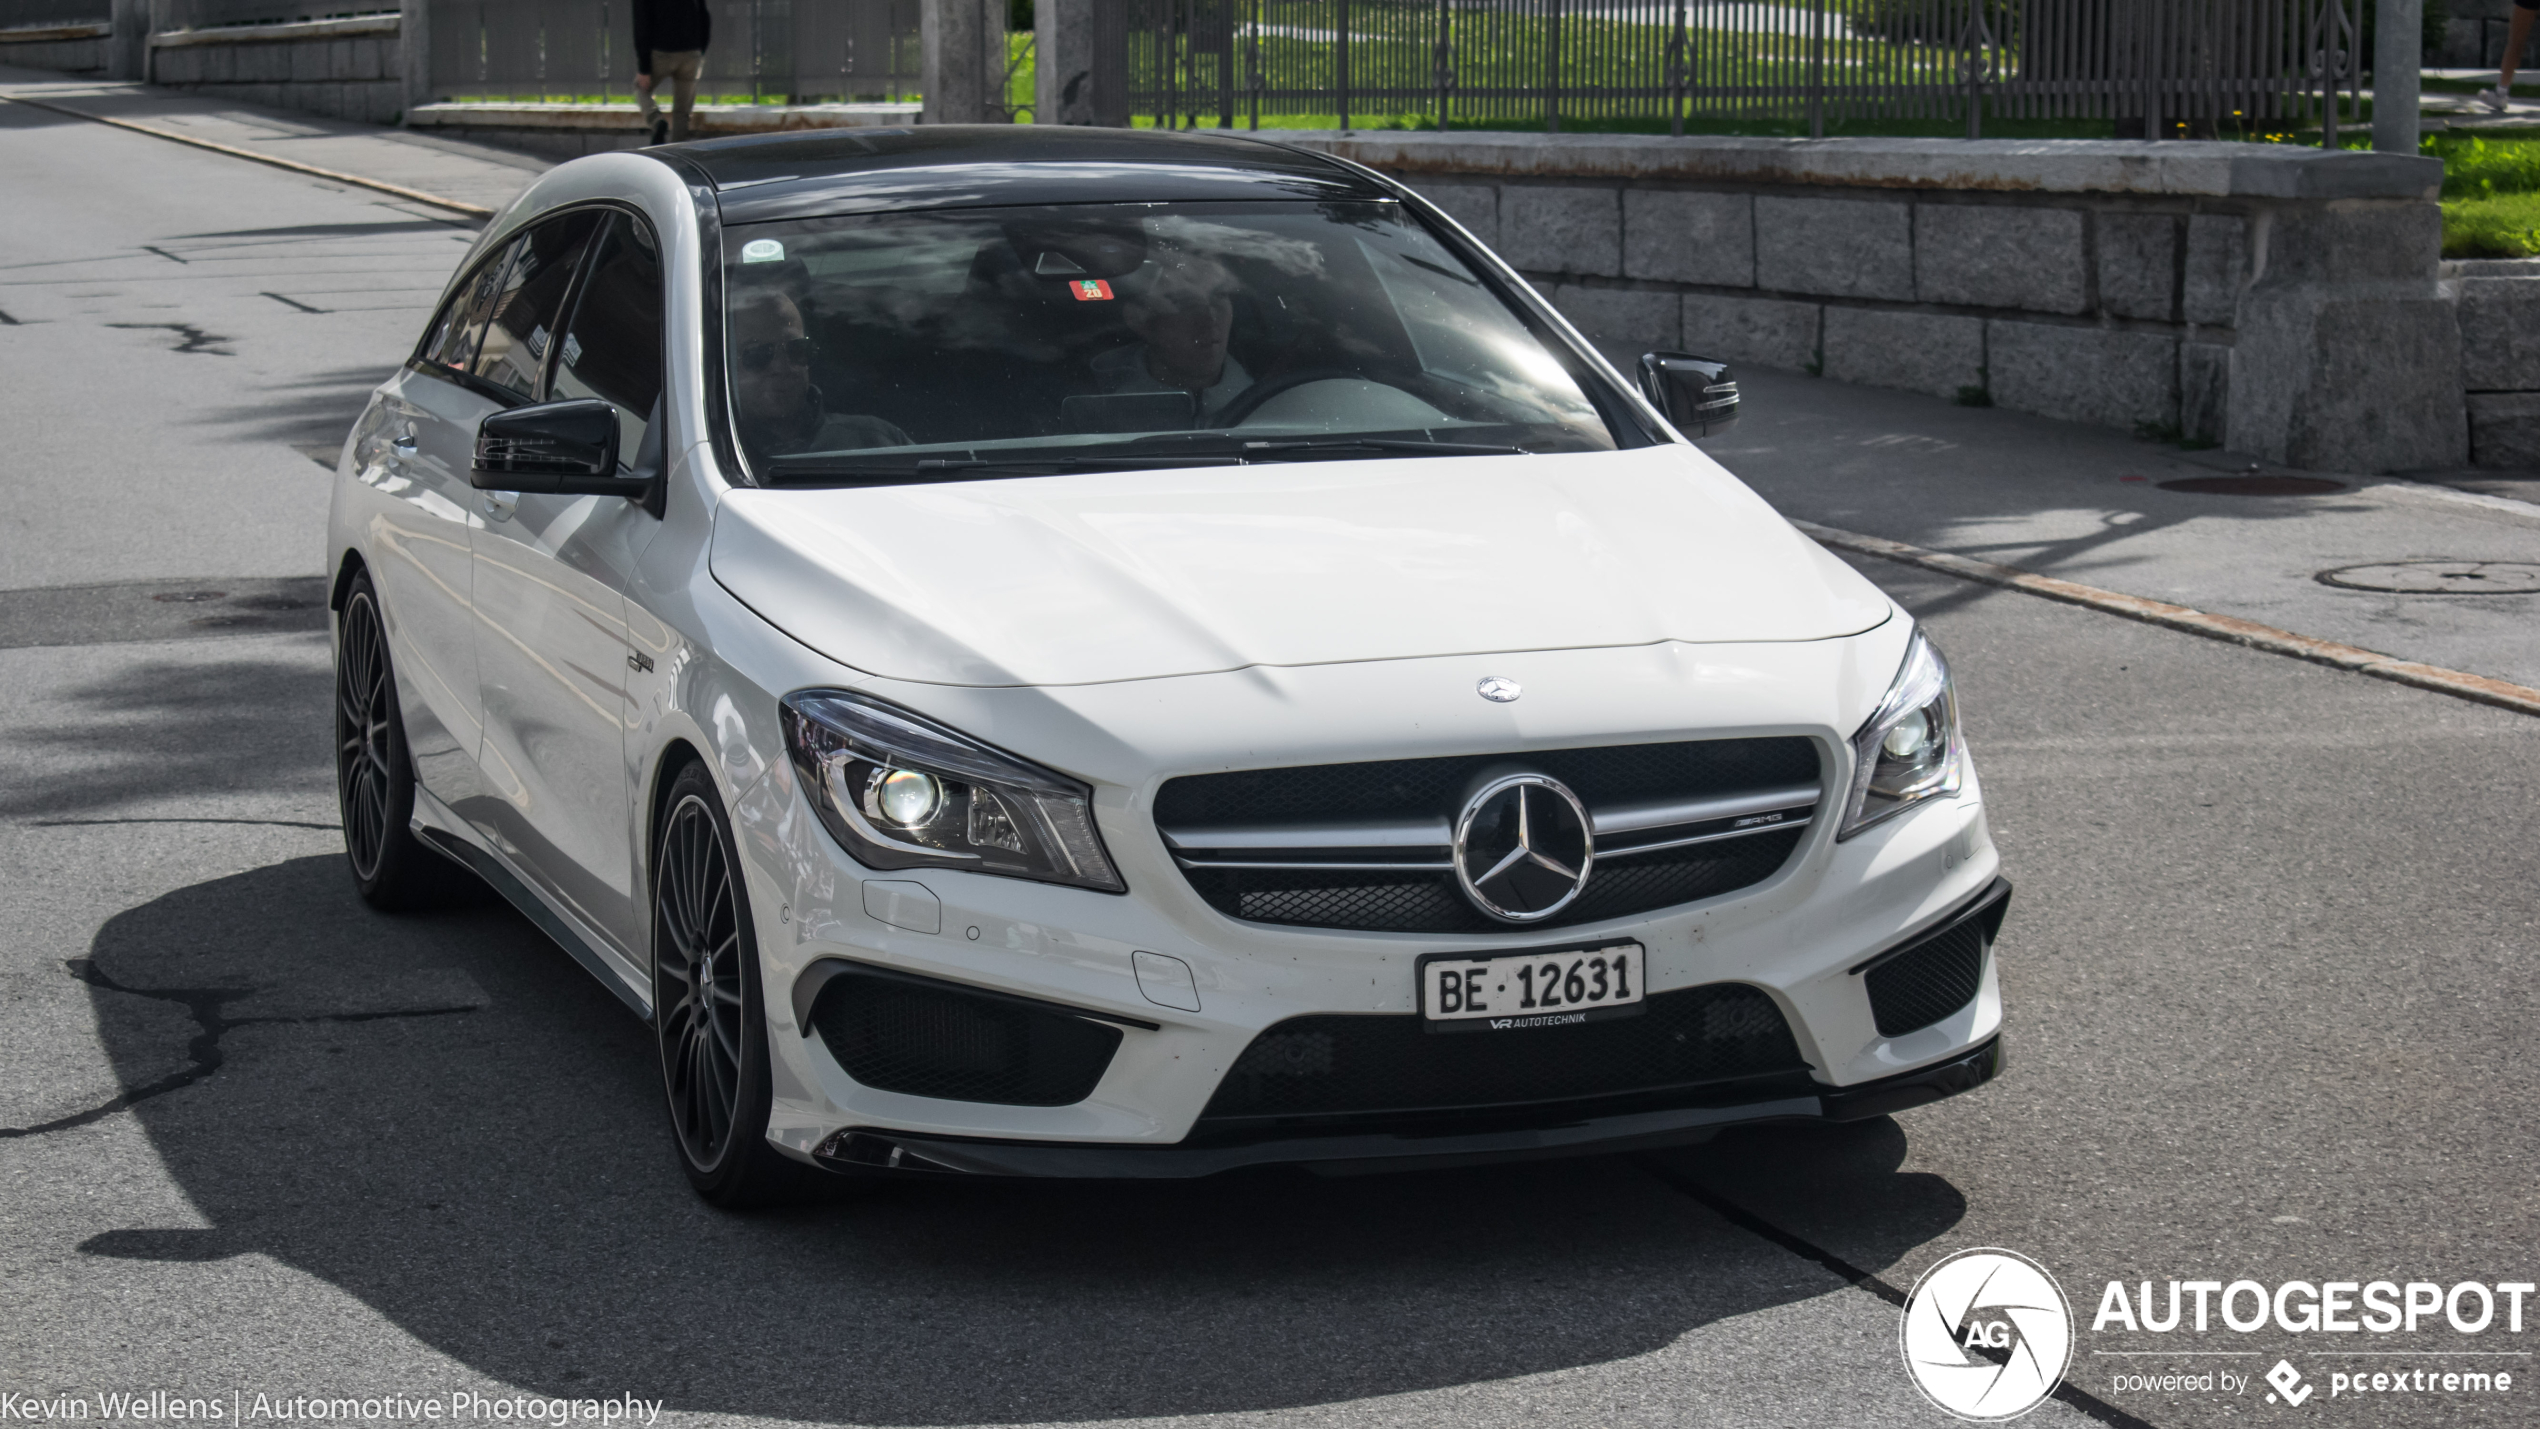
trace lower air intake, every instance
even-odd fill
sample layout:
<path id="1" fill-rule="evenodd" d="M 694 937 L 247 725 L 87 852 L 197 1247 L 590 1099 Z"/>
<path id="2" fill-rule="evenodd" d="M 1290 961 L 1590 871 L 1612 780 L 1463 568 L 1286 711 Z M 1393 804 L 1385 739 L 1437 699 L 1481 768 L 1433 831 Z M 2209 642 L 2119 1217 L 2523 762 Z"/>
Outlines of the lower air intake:
<path id="1" fill-rule="evenodd" d="M 1987 938 L 1984 918 L 1974 917 L 1960 921 L 1871 969 L 1863 976 L 1878 1033 L 1891 1038 L 1931 1026 L 1965 1007 L 1979 991 Z"/>
<path id="2" fill-rule="evenodd" d="M 1123 1037 L 1120 1028 L 1033 1003 L 968 990 L 956 985 L 875 972 L 848 972 L 829 979 L 812 1008 L 810 1023 L 842 1068 L 859 1083 L 875 1089 L 949 1100 L 1028 1106 L 1060 1106 L 1082 1101 L 1094 1091 Z"/>
<path id="3" fill-rule="evenodd" d="M 1677 1098 L 1710 1084 L 1807 1070 L 1786 1022 L 1772 998 L 1749 984 L 1717 984 L 1649 996 L 1643 1015 L 1569 1026 L 1501 1032 L 1432 1034 L 1413 1016 L 1321 1015 L 1288 1019 L 1261 1033 L 1229 1071 L 1198 1124 L 1197 1134 L 1282 1130 L 1382 1121 L 1467 1120 L 1479 1114 L 1518 1113 L 1539 1120 L 1548 1104 L 1642 1097 Z"/>

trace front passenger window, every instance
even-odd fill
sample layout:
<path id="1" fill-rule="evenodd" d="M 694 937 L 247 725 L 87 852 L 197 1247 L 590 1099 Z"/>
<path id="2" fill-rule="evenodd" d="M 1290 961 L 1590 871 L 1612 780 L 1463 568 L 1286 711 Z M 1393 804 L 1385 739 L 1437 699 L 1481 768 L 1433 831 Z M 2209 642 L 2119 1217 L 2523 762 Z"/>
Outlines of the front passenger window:
<path id="1" fill-rule="evenodd" d="M 504 286 L 503 281 L 517 243 L 507 246 L 486 261 L 451 299 L 424 347 L 423 361 L 442 370 L 464 373 L 471 371 L 488 322 Z"/>
<path id="2" fill-rule="evenodd" d="M 596 212 L 585 210 L 554 217 L 533 227 L 515 242 L 516 254 L 504 278 L 472 370 L 473 375 L 528 400 L 536 399 L 540 373 L 579 259 L 600 219 Z"/>
<path id="3" fill-rule="evenodd" d="M 553 379 L 552 399 L 599 397 L 615 405 L 621 429 L 620 460 L 631 464 L 642 447 L 647 422 L 662 388 L 663 303 L 660 261 L 654 239 L 642 221 L 620 213 L 611 217 L 570 323 Z"/>

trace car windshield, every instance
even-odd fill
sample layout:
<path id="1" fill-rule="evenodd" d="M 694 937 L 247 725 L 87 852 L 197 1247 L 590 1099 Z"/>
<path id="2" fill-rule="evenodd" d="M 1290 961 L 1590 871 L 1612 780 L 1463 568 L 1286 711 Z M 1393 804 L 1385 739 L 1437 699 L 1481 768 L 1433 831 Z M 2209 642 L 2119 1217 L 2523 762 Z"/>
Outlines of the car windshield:
<path id="1" fill-rule="evenodd" d="M 1471 268 L 1393 201 L 1100 205 L 900 213 L 732 226 L 725 231 L 725 319 L 735 434 L 755 476 L 768 484 L 855 484 L 1065 471 L 1344 457 L 1612 450 L 1619 443 L 1566 352 L 1543 339 Z"/>

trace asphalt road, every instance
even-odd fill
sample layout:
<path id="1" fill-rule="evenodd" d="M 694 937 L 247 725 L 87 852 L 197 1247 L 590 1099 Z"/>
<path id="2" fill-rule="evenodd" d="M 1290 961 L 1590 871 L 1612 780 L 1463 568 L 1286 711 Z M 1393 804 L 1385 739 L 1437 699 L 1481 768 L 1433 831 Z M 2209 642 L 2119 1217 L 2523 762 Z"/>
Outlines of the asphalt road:
<path id="1" fill-rule="evenodd" d="M 748 1218 L 703 1209 L 677 1175 L 641 1029 L 556 949 L 499 906 L 389 919 L 362 908 L 340 863 L 326 751 L 327 656 L 307 590 L 320 565 L 325 473 L 297 448 L 326 446 L 419 325 L 466 232 L 360 193 L 0 104 L 0 649 L 0 1394 L 623 1394 L 662 1400 L 681 1422 L 931 1425 L 1200 1418 L 1256 1424 L 1942 1424 L 1901 1371 L 1893 1294 L 1950 1251 L 1992 1244 L 2035 1256 L 2061 1280 L 2080 1329 L 2069 1395 L 2027 1423 L 2534 1422 L 2533 1329 L 2374 1335 L 2092 1332 L 2106 1281 L 2536 1281 L 2534 991 L 2540 721 L 1899 567 L 1864 567 L 1926 619 L 1951 655 L 2016 899 L 2002 947 L 2011 1070 L 1970 1097 L 1833 1132 L 1758 1131 L 1675 1154 L 1346 1181 L 1279 1173 L 1185 1185 L 926 1185 Z M 2508 1370 L 2510 1394 L 2269 1403 L 2260 1376 L 2281 1357 L 2317 1384 L 2340 1366 Z M 2244 1390 L 2118 1390 L 2114 1375 L 2220 1370 Z M 1898 431 L 1952 411 L 1879 403 Z M 1820 383 L 1808 399 L 1853 414 L 1869 400 Z"/>

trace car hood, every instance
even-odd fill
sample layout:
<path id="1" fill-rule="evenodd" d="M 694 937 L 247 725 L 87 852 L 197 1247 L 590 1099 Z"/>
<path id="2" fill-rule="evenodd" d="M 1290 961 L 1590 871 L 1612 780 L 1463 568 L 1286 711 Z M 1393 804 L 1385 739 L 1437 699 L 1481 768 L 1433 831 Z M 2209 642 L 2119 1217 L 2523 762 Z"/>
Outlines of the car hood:
<path id="1" fill-rule="evenodd" d="M 746 489 L 729 492 L 716 517 L 710 569 L 724 587 L 778 628 L 839 663 L 886 678 L 954 685 L 1062 685 L 1129 680 L 1247 668 L 1675 642 L 1805 642 L 1859 633 L 1889 618 L 1890 604 L 1872 585 L 1789 526 L 1748 489 L 1692 448 L 1672 445 L 1609 453 L 1323 462 L 1059 476 L 856 489 Z"/>

